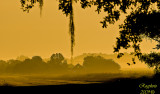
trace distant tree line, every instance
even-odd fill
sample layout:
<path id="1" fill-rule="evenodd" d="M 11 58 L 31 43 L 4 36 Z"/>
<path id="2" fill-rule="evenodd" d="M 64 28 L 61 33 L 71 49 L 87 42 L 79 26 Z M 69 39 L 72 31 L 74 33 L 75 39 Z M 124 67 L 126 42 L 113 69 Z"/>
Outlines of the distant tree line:
<path id="1" fill-rule="evenodd" d="M 99 56 L 88 56 L 84 58 L 84 60 L 83 65 L 78 64 L 76 65 L 68 64 L 67 61 L 61 53 L 51 54 L 50 60 L 46 61 L 45 61 L 39 56 L 34 56 L 30 59 L 31 58 L 26 58 L 26 59 L 22 61 L 23 60 L 7 60 L 9 61 L 0 60 L 0 74 L 57 74 L 74 73 L 97 73 L 112 72 L 116 72 L 120 70 L 120 66 L 112 60 L 110 59 L 104 59 L 103 57 Z"/>

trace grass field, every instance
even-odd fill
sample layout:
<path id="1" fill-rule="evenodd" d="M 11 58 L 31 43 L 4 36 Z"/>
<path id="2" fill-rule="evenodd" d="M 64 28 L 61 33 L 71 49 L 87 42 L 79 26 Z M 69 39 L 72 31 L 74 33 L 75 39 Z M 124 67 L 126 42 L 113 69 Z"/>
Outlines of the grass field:
<path id="1" fill-rule="evenodd" d="M 1 75 L 0 78 L 0 86 L 10 85 L 13 86 L 32 86 L 49 85 L 57 85 L 74 84 L 85 84 L 102 83 L 108 81 L 108 82 L 118 78 L 139 78 L 143 76 L 152 77 L 153 73 L 149 72 L 141 71 L 137 72 L 125 71 L 121 71 L 123 72 L 115 73 L 101 73 L 83 74 L 71 74 L 59 75 L 45 74 L 41 74 L 23 75 L 5 75 Z"/>

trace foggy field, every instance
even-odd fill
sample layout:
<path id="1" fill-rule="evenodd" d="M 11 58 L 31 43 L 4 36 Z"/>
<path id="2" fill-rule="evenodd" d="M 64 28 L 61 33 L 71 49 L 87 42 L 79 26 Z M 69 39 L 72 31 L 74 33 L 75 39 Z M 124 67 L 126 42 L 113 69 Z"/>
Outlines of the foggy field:
<path id="1" fill-rule="evenodd" d="M 153 76 L 155 72 L 151 69 L 141 68 L 121 68 L 121 65 L 120 65 L 112 59 L 107 59 L 101 56 L 85 56 L 83 62 L 83 64 L 75 64 L 77 65 L 69 64 L 65 59 L 62 54 L 58 53 L 56 53 L 51 56 L 49 61 L 43 61 L 43 59 L 39 56 L 34 56 L 30 59 L 26 59 L 22 61 L 18 60 L 13 60 L 5 61 L 1 60 L 0 63 L 0 86 L 46 86 L 57 85 L 78 84 L 93 84 L 98 83 L 111 82 L 118 79 L 129 78 L 133 79 L 145 76 Z"/>
<path id="2" fill-rule="evenodd" d="M 0 86 L 38 86 L 53 85 L 57 85 L 74 84 L 83 84 L 100 83 L 110 81 L 111 81 L 117 78 L 136 78 L 144 76 L 146 76 L 150 77 L 154 74 L 150 72 L 141 71 L 143 72 L 135 72 L 123 71 L 125 72 L 113 73 L 103 73 L 87 74 L 74 74 L 58 75 L 55 76 L 55 75 L 36 74 L 32 75 L 1 75 L 0 78 Z"/>

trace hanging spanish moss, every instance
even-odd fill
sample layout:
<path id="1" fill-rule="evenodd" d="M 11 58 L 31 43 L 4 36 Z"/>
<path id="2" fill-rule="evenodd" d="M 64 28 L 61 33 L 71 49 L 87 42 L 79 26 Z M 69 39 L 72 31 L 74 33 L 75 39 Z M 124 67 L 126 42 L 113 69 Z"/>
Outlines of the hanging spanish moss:
<path id="1" fill-rule="evenodd" d="M 40 16 L 42 16 L 42 12 L 43 4 L 43 0 L 38 0 L 39 4 L 40 12 Z"/>
<path id="2" fill-rule="evenodd" d="M 75 35 L 74 30 L 75 32 L 74 23 L 74 19 L 73 15 L 74 17 L 73 12 L 73 1 L 77 2 L 77 0 L 59 0 L 59 10 L 63 10 L 61 11 L 68 17 L 69 15 L 69 32 L 71 39 L 70 37 L 71 43 L 71 63 L 72 61 L 73 54 L 74 50 L 75 40 Z"/>
<path id="3" fill-rule="evenodd" d="M 25 11 L 29 13 L 30 9 L 31 9 L 36 5 L 34 4 L 39 3 L 40 11 L 40 17 L 42 14 L 42 10 L 43 4 L 43 0 L 22 0 L 20 1 L 21 3 L 21 8 L 25 13 Z"/>
<path id="4" fill-rule="evenodd" d="M 75 39 L 74 36 L 75 38 L 74 29 L 75 31 L 74 24 L 73 15 L 73 11 L 72 0 L 70 0 L 71 11 L 70 12 L 70 17 L 69 21 L 70 19 L 69 27 L 69 31 L 71 38 L 71 61 L 72 63 L 73 51 L 75 43 Z"/>

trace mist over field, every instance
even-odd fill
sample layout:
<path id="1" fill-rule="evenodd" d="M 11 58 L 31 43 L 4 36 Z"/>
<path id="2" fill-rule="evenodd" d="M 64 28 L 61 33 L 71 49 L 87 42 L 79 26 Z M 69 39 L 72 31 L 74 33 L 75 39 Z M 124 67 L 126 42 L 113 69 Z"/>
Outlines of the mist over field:
<path id="1" fill-rule="evenodd" d="M 143 66 L 140 70 L 139 67 L 137 70 L 130 68 L 130 70 L 124 69 L 122 69 L 120 64 L 114 61 L 114 56 L 116 55 L 96 54 L 97 53 L 91 54 L 85 54 L 78 56 L 73 59 L 73 63 L 69 62 L 70 60 L 65 59 L 61 53 L 55 53 L 57 54 L 52 54 L 50 58 L 46 59 L 43 59 L 39 56 L 34 56 L 31 58 L 29 58 L 25 56 L 20 56 L 15 59 L 13 59 L 6 61 L 1 60 L 0 63 L 0 85 L 3 86 L 7 85 L 16 86 L 29 86 L 50 85 L 54 85 L 75 84 L 83 84 L 100 83 L 106 81 L 110 81 L 117 78 L 137 78 L 145 76 L 150 77 L 154 74 L 154 71 L 152 70 L 143 69 Z M 126 64 L 125 60 L 123 64 Z"/>

